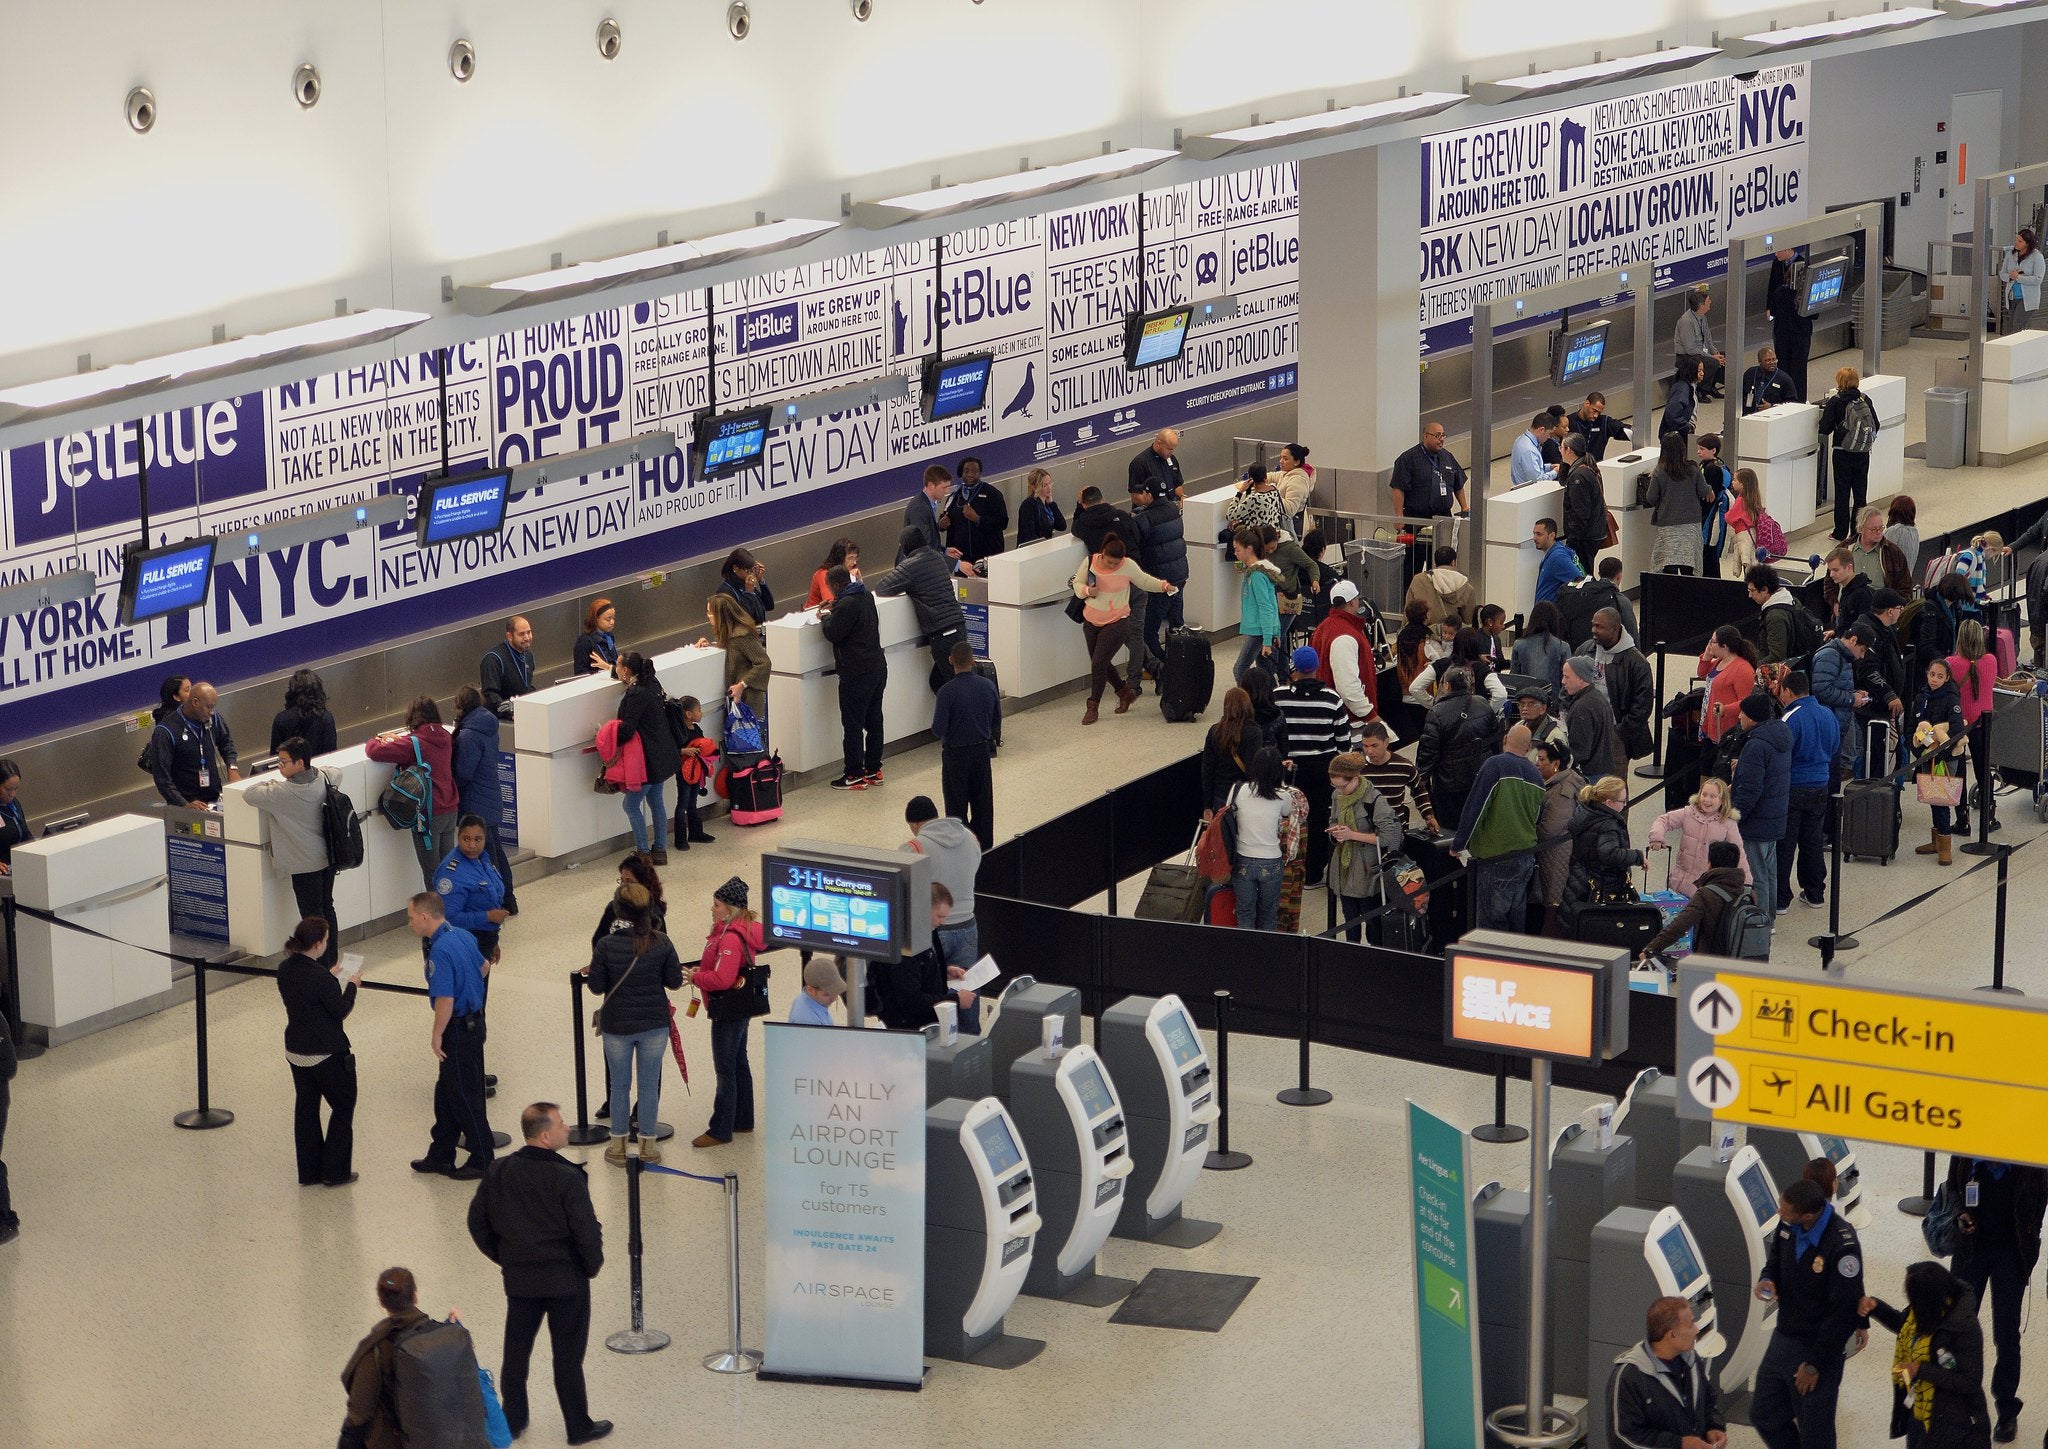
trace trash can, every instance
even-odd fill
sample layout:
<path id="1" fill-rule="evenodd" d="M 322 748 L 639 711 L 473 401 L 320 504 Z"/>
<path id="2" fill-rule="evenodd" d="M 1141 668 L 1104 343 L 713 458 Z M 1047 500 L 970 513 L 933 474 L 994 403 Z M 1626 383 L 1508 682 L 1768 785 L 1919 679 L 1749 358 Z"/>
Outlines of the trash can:
<path id="1" fill-rule="evenodd" d="M 1933 469 L 1950 469 L 1962 466 L 1965 459 L 1967 415 L 1970 396 L 1969 389 L 1953 387 L 1932 387 L 1925 391 L 1926 432 L 1926 464 Z"/>

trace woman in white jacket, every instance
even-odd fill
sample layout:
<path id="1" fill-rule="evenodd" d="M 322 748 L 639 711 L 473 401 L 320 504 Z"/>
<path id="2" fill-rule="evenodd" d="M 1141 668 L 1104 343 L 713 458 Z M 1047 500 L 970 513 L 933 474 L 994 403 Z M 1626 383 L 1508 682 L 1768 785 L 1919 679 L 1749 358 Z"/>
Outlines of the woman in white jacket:
<path id="1" fill-rule="evenodd" d="M 299 916 L 326 919 L 329 927 L 321 964 L 332 967 L 338 959 L 339 928 L 333 900 L 334 875 L 325 832 L 324 808 L 329 776 L 311 763 L 309 747 L 302 738 L 294 737 L 279 743 L 276 774 L 256 779 L 245 787 L 244 800 L 270 818 L 270 850 L 273 870 L 290 877 Z"/>
<path id="2" fill-rule="evenodd" d="M 1312 476 L 1305 466 L 1310 449 L 1299 443 L 1290 443 L 1279 450 L 1276 461 L 1279 470 L 1274 480 L 1279 490 L 1291 533 L 1297 539 L 1303 538 L 1305 532 L 1303 515 L 1309 503 L 1313 488 Z"/>

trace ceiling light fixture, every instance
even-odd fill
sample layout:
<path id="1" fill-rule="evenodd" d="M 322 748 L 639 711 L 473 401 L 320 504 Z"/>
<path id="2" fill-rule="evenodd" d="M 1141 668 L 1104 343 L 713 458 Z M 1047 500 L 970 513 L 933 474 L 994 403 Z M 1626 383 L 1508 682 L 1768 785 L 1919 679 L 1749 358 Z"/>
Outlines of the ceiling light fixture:
<path id="1" fill-rule="evenodd" d="M 1731 38 L 1716 37 L 1716 44 L 1731 56 L 1746 57 L 1773 54 L 1843 39 L 1912 27 L 1942 17 L 1942 10 L 1925 7 L 1905 7 L 1784 29 L 1769 30 Z"/>

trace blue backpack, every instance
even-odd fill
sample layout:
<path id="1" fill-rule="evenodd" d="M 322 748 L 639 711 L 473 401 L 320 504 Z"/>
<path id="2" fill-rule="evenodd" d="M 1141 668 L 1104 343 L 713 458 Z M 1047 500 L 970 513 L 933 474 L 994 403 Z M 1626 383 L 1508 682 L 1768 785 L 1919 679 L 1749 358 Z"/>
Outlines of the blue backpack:
<path id="1" fill-rule="evenodd" d="M 397 768 L 379 798 L 378 809 L 394 830 L 415 832 L 425 838 L 431 831 L 432 799 L 431 770 L 422 757 L 418 741 L 415 737 L 412 742 L 415 763 Z"/>

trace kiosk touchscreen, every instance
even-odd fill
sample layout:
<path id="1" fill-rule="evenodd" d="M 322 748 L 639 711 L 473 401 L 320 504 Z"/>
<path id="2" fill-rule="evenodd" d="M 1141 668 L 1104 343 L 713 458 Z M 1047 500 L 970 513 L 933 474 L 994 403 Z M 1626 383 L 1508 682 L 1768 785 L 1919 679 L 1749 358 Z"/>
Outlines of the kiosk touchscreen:
<path id="1" fill-rule="evenodd" d="M 927 1110 L 927 1191 L 925 1352 L 934 1356 L 1008 1369 L 1036 1358 L 1044 1342 L 1005 1335 L 1002 1319 L 1025 1283 L 1041 1226 L 1031 1163 L 1012 1119 L 1000 1101 L 990 1096 L 974 1102 L 950 1098 Z"/>
<path id="2" fill-rule="evenodd" d="M 1095 1258 L 1110 1235 L 1124 1205 L 1124 1187 L 1134 1170 L 1125 1122 L 1112 1078 L 1093 1048 L 1082 1046 L 1034 1049 L 1010 1063 L 999 1091 L 1035 1167 L 1038 1206 L 1045 1225 L 1023 1292 L 1099 1307 L 1120 1301 L 1137 1285 L 1131 1280 L 1106 1277 L 1096 1272 Z"/>
<path id="3" fill-rule="evenodd" d="M 1666 1206 L 1654 1212 L 1638 1207 L 1617 1208 L 1595 1228 L 1592 1247 L 1592 1281 L 1602 1286 L 1589 1305 L 1590 1326 L 1586 1371 L 1590 1382 L 1605 1386 L 1615 1357 L 1642 1340 L 1646 1307 L 1656 1297 L 1675 1296 L 1689 1299 L 1700 1333 L 1694 1352 L 1711 1366 L 1728 1348 L 1718 1330 L 1715 1294 L 1697 1241 L 1677 1208 Z M 1606 1394 L 1595 1391 L 1587 1403 L 1588 1444 L 1609 1445 Z"/>
<path id="4" fill-rule="evenodd" d="M 1871 1220 L 1853 1147 L 1847 1140 L 1836 1135 L 1786 1131 L 1752 1126 L 1747 1129 L 1747 1142 L 1757 1151 L 1773 1182 L 1782 1185 L 1802 1177 L 1809 1162 L 1825 1156 L 1834 1166 L 1837 1174 L 1834 1207 L 1859 1232 L 1868 1228 Z"/>
<path id="5" fill-rule="evenodd" d="M 1221 1232 L 1221 1224 L 1182 1218 L 1182 1200 L 1203 1169 L 1211 1127 L 1219 1115 L 1209 1061 L 1190 1014 L 1176 995 L 1157 998 L 1128 997 L 1102 1014 L 1097 1050 L 1121 1093 L 1127 1131 L 1136 1168 L 1124 1186 L 1124 1202 L 1115 1235 L 1192 1249 Z"/>
<path id="6" fill-rule="evenodd" d="M 1776 1185 L 1753 1147 L 1744 1146 L 1725 1162 L 1714 1149 L 1694 1149 L 1681 1160 L 1673 1179 L 1673 1202 L 1696 1238 L 1714 1289 L 1719 1331 L 1731 1346 L 1717 1367 L 1724 1412 L 1735 1412 L 1742 1407 L 1731 1400 L 1748 1386 L 1774 1328 L 1777 1304 L 1756 1302 L 1750 1289 L 1764 1274 L 1771 1237 L 1778 1227 Z"/>

